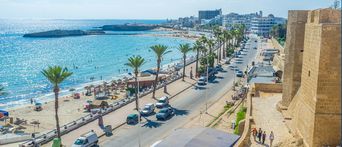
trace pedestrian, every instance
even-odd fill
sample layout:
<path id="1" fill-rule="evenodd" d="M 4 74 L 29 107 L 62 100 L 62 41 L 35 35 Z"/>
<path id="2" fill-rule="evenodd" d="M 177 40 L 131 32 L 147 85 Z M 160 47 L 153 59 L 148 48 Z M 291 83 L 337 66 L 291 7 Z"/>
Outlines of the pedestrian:
<path id="1" fill-rule="evenodd" d="M 31 97 L 30 102 L 32 105 L 33 103 L 33 99 Z"/>
<path id="2" fill-rule="evenodd" d="M 262 144 L 264 144 L 266 137 L 266 132 L 264 130 L 264 133 L 262 135 Z"/>
<path id="3" fill-rule="evenodd" d="M 256 141 L 257 129 L 255 128 L 252 129 L 252 133 L 254 140 L 255 141 Z"/>
<path id="4" fill-rule="evenodd" d="M 259 128 L 257 135 L 259 143 L 260 141 L 261 143 L 262 132 L 261 128 Z"/>
<path id="5" fill-rule="evenodd" d="M 269 137 L 270 141 L 270 147 L 271 147 L 274 139 L 274 135 L 272 130 Z"/>

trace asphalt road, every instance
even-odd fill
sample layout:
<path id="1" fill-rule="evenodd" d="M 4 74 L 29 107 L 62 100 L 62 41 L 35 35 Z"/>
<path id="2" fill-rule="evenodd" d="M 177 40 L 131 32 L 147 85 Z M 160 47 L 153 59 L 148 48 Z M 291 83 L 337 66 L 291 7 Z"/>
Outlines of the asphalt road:
<path id="1" fill-rule="evenodd" d="M 189 121 L 192 118 L 200 114 L 200 111 L 205 112 L 206 106 L 208 107 L 216 101 L 226 92 L 232 87 L 233 83 L 234 76 L 235 76 L 233 71 L 229 69 L 227 65 L 223 65 L 224 72 L 220 72 L 216 75 L 217 77 L 214 81 L 201 88 L 191 88 L 171 99 L 170 104 L 175 110 L 175 115 L 167 120 L 165 121 L 157 121 L 154 115 L 144 118 L 141 124 L 133 125 L 135 126 L 125 125 L 114 131 L 112 136 L 108 137 L 101 137 L 99 145 L 105 147 L 111 147 L 115 146 L 122 147 L 139 147 L 139 141 L 141 146 L 149 146 L 165 137 L 178 128 L 179 128 Z M 255 58 L 257 52 L 258 51 L 252 48 L 259 46 L 254 42 L 255 38 L 252 38 L 251 44 L 246 51 L 248 55 L 243 55 L 243 63 L 239 64 L 236 64 L 240 70 L 244 71 L 248 63 L 250 65 Z"/>

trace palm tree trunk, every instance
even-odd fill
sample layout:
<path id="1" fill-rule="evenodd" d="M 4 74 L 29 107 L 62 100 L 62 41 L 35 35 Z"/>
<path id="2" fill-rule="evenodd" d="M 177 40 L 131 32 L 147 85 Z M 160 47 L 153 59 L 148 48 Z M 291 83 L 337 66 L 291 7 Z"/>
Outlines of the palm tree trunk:
<path id="1" fill-rule="evenodd" d="M 196 58 L 196 67 L 195 65 L 196 71 L 196 76 L 198 72 L 198 67 L 199 53 L 199 49 L 197 49 Z"/>
<path id="2" fill-rule="evenodd" d="M 222 46 L 223 42 L 220 41 L 219 48 L 219 56 L 218 54 L 219 58 L 219 61 L 221 61 L 222 57 L 222 52 L 221 54 L 222 50 Z"/>
<path id="3" fill-rule="evenodd" d="M 223 51 L 222 54 L 224 60 L 226 57 L 226 43 L 228 43 L 224 41 L 222 48 L 223 46 Z"/>
<path id="4" fill-rule="evenodd" d="M 59 89 L 58 85 L 55 85 L 54 89 L 55 99 L 55 114 L 56 126 L 57 134 L 57 138 L 61 139 L 61 135 L 59 121 L 58 110 L 59 106 L 58 101 L 58 95 Z"/>
<path id="5" fill-rule="evenodd" d="M 185 81 L 184 78 L 185 78 L 185 74 L 186 62 L 186 56 L 184 53 L 183 60 L 183 66 L 184 64 L 183 69 L 182 81 Z"/>
<path id="6" fill-rule="evenodd" d="M 155 98 L 156 84 L 157 86 L 159 73 L 160 68 L 160 64 L 161 60 L 159 58 L 157 61 L 157 69 L 156 73 L 155 82 L 153 84 L 153 93 L 152 98 Z"/>
<path id="7" fill-rule="evenodd" d="M 139 106 L 138 103 L 139 105 L 138 100 L 138 92 L 139 88 L 138 85 L 138 81 L 137 76 L 138 78 L 138 73 L 135 73 L 135 94 L 136 108 L 137 112 L 139 110 Z"/>

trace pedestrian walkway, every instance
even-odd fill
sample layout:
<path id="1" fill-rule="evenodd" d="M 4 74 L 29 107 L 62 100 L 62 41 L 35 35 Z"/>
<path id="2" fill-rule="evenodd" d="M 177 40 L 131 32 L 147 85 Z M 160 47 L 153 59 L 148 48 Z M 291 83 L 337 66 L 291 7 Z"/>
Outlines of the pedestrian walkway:
<path id="1" fill-rule="evenodd" d="M 287 138 L 291 137 L 291 134 L 290 134 L 288 129 L 284 122 L 284 119 L 281 114 L 276 108 L 276 104 L 280 101 L 282 97 L 282 93 L 264 93 L 260 92 L 260 97 L 253 97 L 252 100 L 252 114 L 254 121 L 255 124 L 252 125 L 251 128 L 256 128 L 257 130 L 262 129 L 262 131 L 266 131 L 267 136 L 266 137 L 265 143 L 264 145 L 260 143 L 255 141 L 253 137 L 251 132 L 251 146 L 257 147 L 260 146 L 269 146 L 270 144 L 269 135 L 272 130 L 274 134 L 274 138 L 273 145 L 277 144 L 285 138 Z"/>

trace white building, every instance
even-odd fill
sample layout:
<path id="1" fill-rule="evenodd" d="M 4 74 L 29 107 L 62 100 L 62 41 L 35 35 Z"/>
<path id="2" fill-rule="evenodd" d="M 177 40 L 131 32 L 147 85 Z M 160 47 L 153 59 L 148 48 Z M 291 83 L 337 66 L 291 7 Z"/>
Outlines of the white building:
<path id="1" fill-rule="evenodd" d="M 272 26 L 276 24 L 275 17 L 271 14 L 266 17 L 256 17 L 252 18 L 251 23 L 251 33 L 256 34 L 260 36 L 268 37 Z"/>

